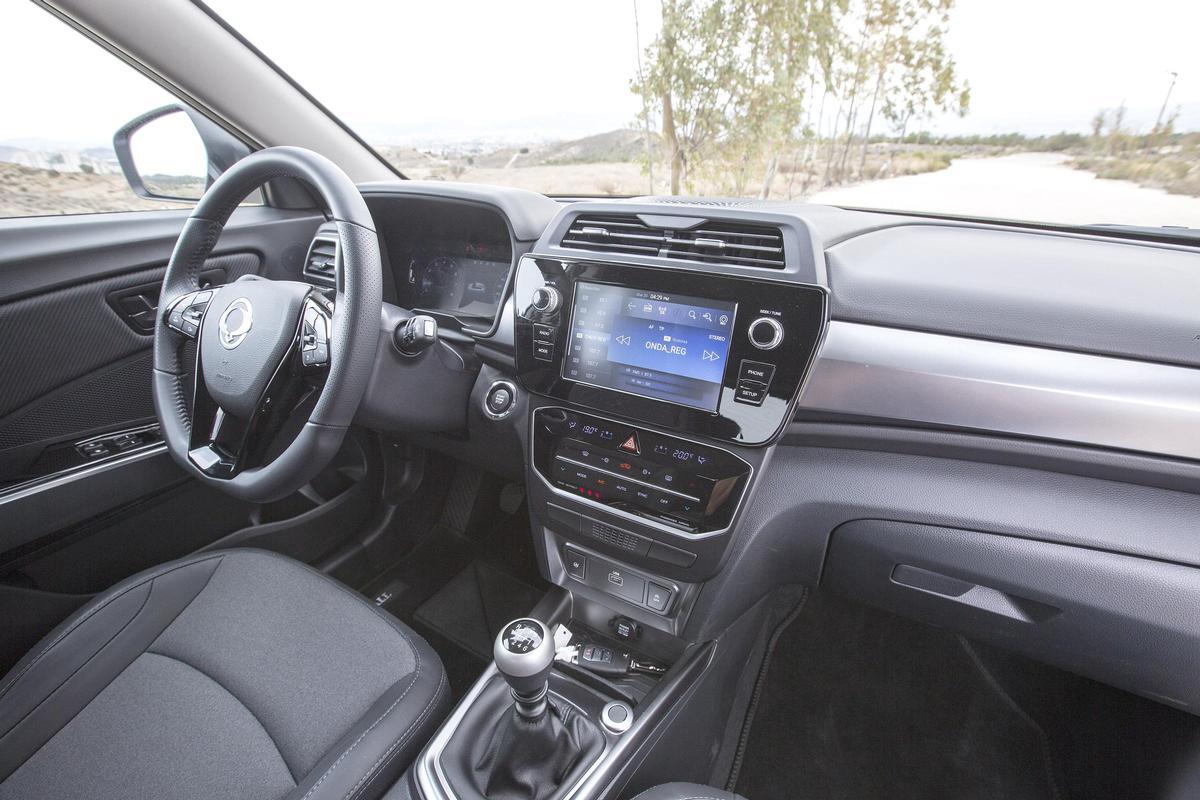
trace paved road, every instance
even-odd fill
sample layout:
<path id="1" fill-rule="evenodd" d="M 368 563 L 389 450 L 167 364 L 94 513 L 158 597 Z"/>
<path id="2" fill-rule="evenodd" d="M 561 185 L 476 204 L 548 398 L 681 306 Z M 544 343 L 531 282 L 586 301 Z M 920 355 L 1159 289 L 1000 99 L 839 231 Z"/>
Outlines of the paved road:
<path id="1" fill-rule="evenodd" d="M 1095 174 L 1065 166 L 1066 157 L 1060 154 L 1022 153 L 1003 157 L 955 160 L 948 169 L 936 172 L 895 178 L 824 191 L 809 199 L 813 202 L 869 208 L 892 209 L 1073 224 L 1112 223 L 1153 226 L 1172 225 L 1200 228 L 1200 198 L 1172 195 L 1160 190 L 1144 188 L 1131 182 L 1095 178 Z"/>

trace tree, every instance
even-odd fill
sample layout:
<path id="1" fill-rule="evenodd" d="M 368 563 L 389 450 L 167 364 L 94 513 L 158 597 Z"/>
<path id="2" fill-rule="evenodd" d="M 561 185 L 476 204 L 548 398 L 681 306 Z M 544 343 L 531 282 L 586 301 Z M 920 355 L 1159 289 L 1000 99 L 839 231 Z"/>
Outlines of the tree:
<path id="1" fill-rule="evenodd" d="M 970 85 L 965 81 L 959 81 L 954 60 L 946 50 L 944 38 L 949 26 L 949 14 L 953 6 L 953 0 L 897 0 L 898 22 L 894 48 L 884 69 L 884 115 L 899 131 L 899 136 L 903 140 L 912 121 L 925 119 L 937 112 L 953 112 L 963 117 L 968 111 L 970 104 Z"/>
<path id="2" fill-rule="evenodd" d="M 677 195 L 693 173 L 715 159 L 736 184 L 744 185 L 749 169 L 767 152 L 773 152 L 794 130 L 803 107 L 804 88 L 823 48 L 828 48 L 835 35 L 834 14 L 847 0 L 662 0 L 662 30 L 645 54 L 646 71 L 632 86 L 643 98 L 647 114 L 659 114 L 671 170 L 670 191 Z"/>

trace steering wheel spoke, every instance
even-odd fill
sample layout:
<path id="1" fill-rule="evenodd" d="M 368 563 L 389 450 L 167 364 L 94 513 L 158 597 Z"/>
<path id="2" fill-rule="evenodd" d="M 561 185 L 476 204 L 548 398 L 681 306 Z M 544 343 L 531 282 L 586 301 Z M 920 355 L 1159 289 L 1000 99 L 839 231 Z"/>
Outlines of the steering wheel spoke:
<path id="1" fill-rule="evenodd" d="M 188 293 L 176 299 L 164 313 L 164 319 L 168 328 L 178 334 L 192 340 L 197 339 L 204 314 L 214 292 L 210 289 L 205 289 Z"/>

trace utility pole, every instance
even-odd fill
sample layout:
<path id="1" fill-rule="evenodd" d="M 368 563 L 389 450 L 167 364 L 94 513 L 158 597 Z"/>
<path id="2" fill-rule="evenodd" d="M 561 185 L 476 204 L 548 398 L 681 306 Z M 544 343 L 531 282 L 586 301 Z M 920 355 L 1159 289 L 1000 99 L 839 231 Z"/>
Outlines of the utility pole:
<path id="1" fill-rule="evenodd" d="M 645 91 L 642 92 L 644 125 L 644 140 L 648 170 L 649 186 L 649 194 L 654 195 L 654 183 L 653 154 L 651 142 L 651 132 L 649 108 L 646 100 Z M 637 58 L 638 81 L 644 88 L 640 41 L 640 32 L 637 8 L 637 0 L 633 0 L 633 6 L 635 29 L 635 43 Z"/>
<path id="2" fill-rule="evenodd" d="M 1166 111 L 1172 91 L 1178 76 L 1178 72 L 1170 72 L 1171 80 L 1155 124 L 1154 131 L 1157 133 L 1161 128 L 1162 121 Z"/>

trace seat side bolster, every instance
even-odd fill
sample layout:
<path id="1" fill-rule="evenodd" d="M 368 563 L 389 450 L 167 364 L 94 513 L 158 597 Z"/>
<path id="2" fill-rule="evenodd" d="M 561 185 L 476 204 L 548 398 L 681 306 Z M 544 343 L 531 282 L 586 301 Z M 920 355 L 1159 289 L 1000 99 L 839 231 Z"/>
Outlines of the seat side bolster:
<path id="1" fill-rule="evenodd" d="M 49 634 L 12 669 L 0 685 L 0 782 L 4 779 L 73 718 L 141 654 L 153 641 L 201 592 L 221 562 L 220 554 L 173 564 L 137 574 L 94 599 Z"/>

